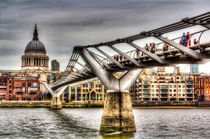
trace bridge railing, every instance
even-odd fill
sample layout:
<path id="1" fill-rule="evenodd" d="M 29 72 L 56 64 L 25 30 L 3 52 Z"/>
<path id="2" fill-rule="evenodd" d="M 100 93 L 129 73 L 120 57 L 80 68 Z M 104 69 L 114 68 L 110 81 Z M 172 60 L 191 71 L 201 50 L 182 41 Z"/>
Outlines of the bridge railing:
<path id="1" fill-rule="evenodd" d="M 124 53 L 126 54 L 132 58 L 136 59 L 142 57 L 146 55 L 141 52 L 137 50 L 132 50 Z M 203 29 L 205 30 L 198 31 L 190 34 L 191 37 L 190 38 L 194 37 L 193 36 L 198 34 L 199 35 L 197 40 L 198 42 L 197 46 L 200 50 L 201 48 L 200 49 L 201 42 L 201 38 L 204 33 L 205 32 L 209 30 L 207 29 Z M 162 54 L 164 53 L 163 48 L 164 42 L 160 42 L 155 44 L 155 54 Z M 117 55 L 111 56 L 115 59 L 120 62 L 125 60 L 127 59 L 119 54 Z M 179 49 L 175 48 L 174 47 L 169 45 L 168 50 L 168 52 L 173 51 L 180 51 Z M 106 64 L 108 64 L 113 63 L 107 58 L 105 58 L 99 55 Z M 170 40 L 174 41 L 178 41 L 183 37 L 181 36 L 179 37 L 177 37 Z M 192 45 L 188 47 L 194 46 Z"/>

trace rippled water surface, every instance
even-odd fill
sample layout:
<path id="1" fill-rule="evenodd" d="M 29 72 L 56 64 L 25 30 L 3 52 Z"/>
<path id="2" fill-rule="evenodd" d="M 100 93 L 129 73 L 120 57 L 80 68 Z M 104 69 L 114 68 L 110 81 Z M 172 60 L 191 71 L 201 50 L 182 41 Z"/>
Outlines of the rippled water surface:
<path id="1" fill-rule="evenodd" d="M 79 138 L 91 138 L 101 139 L 106 138 L 110 139 L 115 138 L 133 138 L 137 139 L 144 138 L 180 138 L 184 139 L 195 138 L 210 138 L 210 110 L 206 109 L 134 109 L 135 120 L 136 124 L 137 132 L 133 134 L 128 134 L 102 135 L 99 133 L 100 125 L 103 109 L 64 109 L 60 111 L 52 111 L 48 109 L 14 109 L 2 108 L 0 111 L 0 138 L 15 138 L 13 139 L 22 138 Z"/>

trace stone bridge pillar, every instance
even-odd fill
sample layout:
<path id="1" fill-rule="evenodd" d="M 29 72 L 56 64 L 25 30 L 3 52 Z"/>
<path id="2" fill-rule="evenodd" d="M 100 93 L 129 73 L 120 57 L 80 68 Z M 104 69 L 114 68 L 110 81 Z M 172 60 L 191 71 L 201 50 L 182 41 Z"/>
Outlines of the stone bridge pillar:
<path id="1" fill-rule="evenodd" d="M 101 81 L 106 88 L 107 89 L 106 98 L 104 104 L 104 110 L 101 123 L 100 132 L 110 133 L 113 132 L 135 132 L 136 130 L 132 106 L 132 103 L 129 91 L 130 87 L 132 86 L 143 70 L 141 69 L 136 69 L 130 70 L 123 76 L 119 79 L 117 79 L 114 77 L 112 72 L 108 71 L 96 61 L 94 57 L 85 49 L 83 49 L 82 52 L 82 56 L 84 60 L 90 66 L 92 70 Z"/>
<path id="2" fill-rule="evenodd" d="M 107 91 L 106 98 L 104 104 L 104 108 L 101 125 L 100 130 L 102 132 L 108 133 L 113 132 L 121 132 L 119 131 L 126 132 L 135 132 L 136 130 L 132 106 L 132 102 L 131 100 L 130 93 L 126 91 L 122 92 L 116 91 L 112 90 L 114 91 Z"/>
<path id="3" fill-rule="evenodd" d="M 60 99 L 61 94 L 64 92 L 67 86 L 64 86 L 54 91 L 55 90 L 52 90 L 50 85 L 49 84 L 43 83 L 49 92 L 52 94 L 51 107 L 52 110 L 58 110 L 62 109 L 62 103 Z"/>
<path id="4" fill-rule="evenodd" d="M 51 109 L 54 110 L 58 110 L 62 109 L 62 103 L 60 99 L 60 97 L 53 97 L 51 101 Z"/>

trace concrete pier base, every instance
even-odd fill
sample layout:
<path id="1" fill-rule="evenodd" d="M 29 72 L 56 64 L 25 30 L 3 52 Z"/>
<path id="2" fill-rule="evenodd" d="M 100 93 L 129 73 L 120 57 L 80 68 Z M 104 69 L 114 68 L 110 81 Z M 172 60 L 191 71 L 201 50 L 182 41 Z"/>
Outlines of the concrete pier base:
<path id="1" fill-rule="evenodd" d="M 104 111 L 103 113 L 101 125 L 100 132 L 108 133 L 115 132 L 123 132 L 128 133 L 135 132 L 136 130 L 136 129 L 133 112 L 131 99 L 130 94 L 129 92 L 111 92 L 107 91 L 106 99 L 104 105 Z"/>
<path id="2" fill-rule="evenodd" d="M 62 103 L 60 99 L 60 97 L 53 97 L 51 103 L 51 109 L 54 110 L 58 110 L 62 109 Z"/>

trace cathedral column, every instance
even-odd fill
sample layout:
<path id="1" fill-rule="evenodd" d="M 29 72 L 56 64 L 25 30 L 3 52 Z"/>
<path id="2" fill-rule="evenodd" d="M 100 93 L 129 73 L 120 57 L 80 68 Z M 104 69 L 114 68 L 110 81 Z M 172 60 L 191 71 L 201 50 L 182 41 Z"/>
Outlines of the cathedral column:
<path id="1" fill-rule="evenodd" d="M 29 66 L 31 66 L 31 59 L 30 57 L 28 62 Z"/>
<path id="2" fill-rule="evenodd" d="M 43 66 L 45 66 L 45 59 L 43 59 Z"/>
<path id="3" fill-rule="evenodd" d="M 26 63 L 26 59 L 24 59 L 25 67 L 27 64 Z"/>
<path id="4" fill-rule="evenodd" d="M 42 57 L 41 62 L 41 66 L 44 66 L 44 61 Z"/>
<path id="5" fill-rule="evenodd" d="M 24 59 L 22 57 L 22 66 L 24 66 Z"/>
<path id="6" fill-rule="evenodd" d="M 31 58 L 31 62 L 30 65 L 33 66 L 34 58 Z"/>

